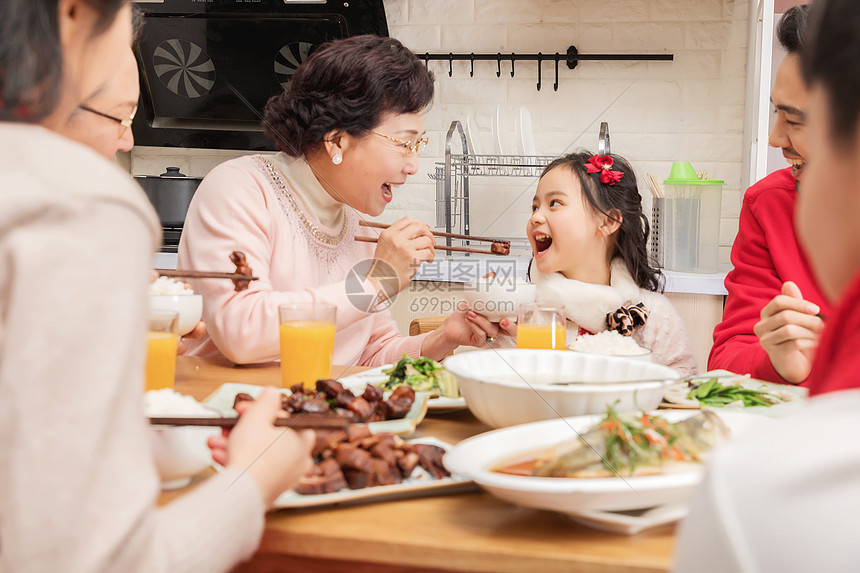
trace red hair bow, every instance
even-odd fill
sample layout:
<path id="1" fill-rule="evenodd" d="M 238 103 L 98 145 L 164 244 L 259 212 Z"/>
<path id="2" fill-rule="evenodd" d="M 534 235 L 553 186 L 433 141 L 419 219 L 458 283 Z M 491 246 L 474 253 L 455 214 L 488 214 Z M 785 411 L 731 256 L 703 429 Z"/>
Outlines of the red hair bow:
<path id="1" fill-rule="evenodd" d="M 594 154 L 585 165 L 589 174 L 595 173 L 599 173 L 600 182 L 611 186 L 620 181 L 624 174 L 622 171 L 613 171 L 610 169 L 613 165 L 614 161 L 610 156 L 601 156 Z"/>

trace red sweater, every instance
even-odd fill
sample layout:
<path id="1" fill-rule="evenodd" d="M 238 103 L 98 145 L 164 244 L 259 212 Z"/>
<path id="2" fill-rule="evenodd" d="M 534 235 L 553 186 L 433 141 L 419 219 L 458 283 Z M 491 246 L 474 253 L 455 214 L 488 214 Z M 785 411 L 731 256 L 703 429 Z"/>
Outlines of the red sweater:
<path id="1" fill-rule="evenodd" d="M 860 273 L 857 273 L 841 297 L 836 312 L 830 314 L 831 318 L 826 325 L 817 350 L 811 374 L 804 384 L 810 389 L 810 394 L 813 395 L 840 390 L 860 388 L 860 322 L 860 307 L 857 303 L 860 298 Z"/>
<path id="2" fill-rule="evenodd" d="M 830 315 L 830 306 L 814 280 L 809 264 L 797 241 L 793 224 L 797 191 L 790 167 L 770 174 L 748 189 L 745 195 L 739 222 L 739 230 L 732 249 L 731 258 L 734 268 L 727 276 L 725 283 L 728 293 L 722 321 L 714 330 L 714 343 L 710 353 L 708 369 L 723 369 L 752 376 L 763 380 L 782 383 L 786 382 L 775 370 L 754 332 L 754 325 L 759 321 L 762 308 L 781 292 L 782 284 L 789 280 L 797 284 L 805 299 L 819 306 L 823 314 Z"/>

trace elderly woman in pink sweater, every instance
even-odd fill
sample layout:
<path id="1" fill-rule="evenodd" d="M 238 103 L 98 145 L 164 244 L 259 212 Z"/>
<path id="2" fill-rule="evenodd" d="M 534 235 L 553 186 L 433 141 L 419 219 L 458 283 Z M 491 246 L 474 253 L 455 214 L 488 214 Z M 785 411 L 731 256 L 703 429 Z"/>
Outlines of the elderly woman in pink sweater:
<path id="1" fill-rule="evenodd" d="M 269 156 L 244 156 L 215 167 L 200 185 L 189 208 L 179 249 L 179 268 L 205 270 L 221 267 L 233 250 L 242 250 L 258 279 L 246 291 L 235 292 L 227 281 L 197 281 L 193 287 L 203 295 L 207 337 L 190 343 L 190 355 L 223 356 L 238 364 L 270 361 L 279 358 L 278 305 L 295 302 L 334 303 L 337 307 L 334 363 L 374 366 L 395 361 L 405 354 L 441 359 L 459 345 L 480 345 L 499 329 L 474 313 L 456 312 L 432 333 L 404 338 L 388 312 L 371 303 L 404 290 L 421 263 L 434 260 L 434 239 L 427 224 L 407 216 L 381 232 L 358 225 L 364 215 L 381 215 L 396 189 L 418 169 L 417 155 L 426 143 L 423 111 L 433 98 L 433 77 L 420 60 L 396 39 L 360 36 L 329 43 L 315 51 L 296 71 L 286 91 L 267 102 L 263 127 L 280 152 Z M 359 236 L 379 238 L 376 244 L 355 240 Z"/>

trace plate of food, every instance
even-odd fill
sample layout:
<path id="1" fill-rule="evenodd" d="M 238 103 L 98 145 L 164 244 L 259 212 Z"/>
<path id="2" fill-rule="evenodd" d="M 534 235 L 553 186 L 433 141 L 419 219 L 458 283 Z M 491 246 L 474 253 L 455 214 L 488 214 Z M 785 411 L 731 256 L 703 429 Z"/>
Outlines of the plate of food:
<path id="1" fill-rule="evenodd" d="M 303 412 L 347 417 L 351 422 L 366 423 L 373 433 L 388 432 L 401 436 L 410 436 L 427 413 L 427 404 L 430 394 L 426 392 L 415 392 L 408 388 L 399 391 L 385 392 L 377 388 L 367 391 L 364 387 L 359 395 L 333 380 L 322 380 L 317 382 L 317 391 L 305 390 L 300 393 L 281 388 L 283 396 L 282 407 L 290 413 Z M 202 402 L 227 417 L 237 416 L 234 406 L 238 400 L 255 399 L 264 388 L 258 385 L 235 383 L 225 383 Z"/>
<path id="2" fill-rule="evenodd" d="M 302 508 L 356 502 L 375 501 L 420 495 L 436 495 L 470 490 L 476 488 L 468 478 L 452 474 L 443 467 L 442 457 L 451 445 L 431 437 L 407 441 L 388 433 L 345 436 L 345 431 L 340 442 L 330 437 L 316 440 L 314 469 L 301 479 L 297 487 L 280 495 L 274 503 L 274 508 Z"/>
<path id="3" fill-rule="evenodd" d="M 617 412 L 609 406 L 604 414 L 571 417 L 536 422 L 494 430 L 460 442 L 445 455 L 444 462 L 449 471 L 470 478 L 500 500 L 527 507 L 558 512 L 575 516 L 594 511 L 617 512 L 687 503 L 694 488 L 702 478 L 707 453 L 715 445 L 757 423 L 771 422 L 765 418 L 744 415 L 726 416 L 710 411 Z"/>
<path id="4" fill-rule="evenodd" d="M 356 392 L 363 392 L 368 384 L 387 390 L 393 390 L 399 386 L 406 385 L 418 392 L 425 392 L 429 393 L 428 409 L 433 412 L 448 410 L 461 410 L 467 408 L 465 399 L 461 396 L 455 379 L 441 364 L 427 357 L 415 359 L 405 355 L 398 363 L 386 365 L 348 376 L 339 379 L 343 386 Z"/>
<path id="5" fill-rule="evenodd" d="M 771 416 L 779 416 L 797 410 L 809 394 L 806 388 L 791 385 L 770 383 L 752 378 L 748 375 L 738 375 L 725 371 L 714 371 L 686 379 L 682 382 L 668 388 L 660 408 L 693 409 L 726 409 Z"/>

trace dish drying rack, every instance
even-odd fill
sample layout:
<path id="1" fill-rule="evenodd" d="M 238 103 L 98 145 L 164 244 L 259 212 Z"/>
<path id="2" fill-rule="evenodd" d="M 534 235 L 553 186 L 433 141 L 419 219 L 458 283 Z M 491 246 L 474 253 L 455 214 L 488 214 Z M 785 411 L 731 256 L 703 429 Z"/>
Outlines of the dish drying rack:
<path id="1" fill-rule="evenodd" d="M 435 172 L 428 175 L 436 182 L 436 227 L 444 227 L 446 232 L 470 235 L 469 200 L 470 177 L 539 177 L 544 167 L 557 158 L 556 156 L 490 155 L 475 155 L 469 147 L 462 125 L 459 120 L 453 120 L 446 135 L 444 161 L 436 163 Z M 452 153 L 452 142 L 455 132 L 459 135 L 462 151 L 461 155 Z M 446 242 L 447 246 L 452 246 L 452 239 L 447 237 Z"/>

